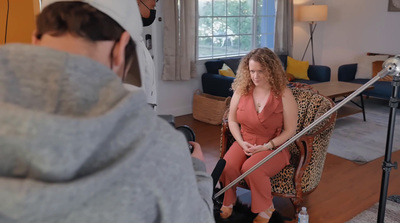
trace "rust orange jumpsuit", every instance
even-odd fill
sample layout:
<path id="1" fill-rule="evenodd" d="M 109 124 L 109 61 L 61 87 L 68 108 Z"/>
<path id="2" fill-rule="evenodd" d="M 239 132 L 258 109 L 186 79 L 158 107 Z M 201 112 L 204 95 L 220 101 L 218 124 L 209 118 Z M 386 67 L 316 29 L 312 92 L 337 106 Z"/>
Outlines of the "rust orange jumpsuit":
<path id="1" fill-rule="evenodd" d="M 280 134 L 283 127 L 283 106 L 281 97 L 274 96 L 272 91 L 265 106 L 261 112 L 257 113 L 254 103 L 251 90 L 249 94 L 241 96 L 236 112 L 237 120 L 241 127 L 241 132 L 243 140 L 252 144 L 263 145 Z M 272 204 L 272 199 L 270 178 L 276 174 L 289 164 L 290 154 L 287 148 L 280 152 L 261 166 L 246 177 L 245 180 L 251 191 L 251 209 L 253 213 L 259 213 L 269 208 Z M 220 179 L 224 187 L 243 173 L 249 169 L 272 152 L 272 150 L 259 152 L 249 157 L 243 151 L 240 145 L 235 141 L 225 155 L 226 165 Z M 227 206 L 236 203 L 236 185 L 225 192 L 223 204 Z"/>

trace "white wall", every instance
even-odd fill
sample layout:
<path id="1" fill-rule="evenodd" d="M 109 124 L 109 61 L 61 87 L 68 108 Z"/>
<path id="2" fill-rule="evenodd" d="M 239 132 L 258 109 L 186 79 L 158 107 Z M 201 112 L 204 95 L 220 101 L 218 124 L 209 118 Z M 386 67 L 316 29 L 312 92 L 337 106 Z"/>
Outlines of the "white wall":
<path id="1" fill-rule="evenodd" d="M 314 34 L 314 52 L 316 64 L 326 65 L 331 68 L 333 81 L 337 80 L 337 69 L 341 64 L 355 63 L 358 56 L 365 54 L 367 52 L 372 52 L 394 54 L 400 54 L 400 12 L 388 12 L 388 0 L 317 0 L 313 1 L 307 0 L 294 0 L 295 7 L 294 40 L 293 58 L 300 60 L 302 56 L 309 38 L 309 29 L 307 23 L 296 21 L 297 17 L 297 8 L 299 5 L 322 4 L 328 4 L 328 17 L 327 21 L 319 22 Z M 162 63 L 162 22 L 156 21 L 153 27 L 153 32 L 157 33 L 157 38 L 153 40 L 156 68 L 158 72 L 158 113 L 178 115 L 189 114 L 192 112 L 192 102 L 193 94 L 196 89 L 201 89 L 201 75 L 205 72 L 204 62 L 198 62 L 197 66 L 198 70 L 198 74 L 197 78 L 187 81 L 161 81 Z M 305 59 L 311 62 L 311 49 L 309 47 Z M 162 0 L 157 3 L 157 9 L 161 9 Z M 157 17 L 162 16 L 161 10 L 157 10 Z"/>

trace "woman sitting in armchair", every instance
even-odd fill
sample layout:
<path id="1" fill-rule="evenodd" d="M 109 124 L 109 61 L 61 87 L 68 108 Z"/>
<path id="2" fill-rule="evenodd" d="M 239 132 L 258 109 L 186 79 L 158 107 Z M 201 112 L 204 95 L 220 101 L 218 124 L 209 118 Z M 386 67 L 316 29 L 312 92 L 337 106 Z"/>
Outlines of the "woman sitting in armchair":
<path id="1" fill-rule="evenodd" d="M 227 163 L 220 179 L 223 185 L 227 185 L 253 166 L 290 138 L 296 133 L 297 119 L 297 104 L 291 91 L 287 86 L 286 74 L 277 55 L 267 48 L 260 48 L 252 51 L 241 60 L 236 78 L 232 85 L 234 92 L 231 102 L 228 120 L 230 130 L 236 141 L 232 145 L 224 157 Z M 290 154 L 286 148 L 247 176 L 245 180 L 251 191 L 251 209 L 253 213 L 259 213 L 254 220 L 255 223 L 268 222 L 275 209 L 272 200 L 270 177 L 272 177 L 289 164 Z M 232 215 L 233 206 L 236 201 L 236 186 L 226 191 L 221 209 L 221 218 L 226 219 Z"/>

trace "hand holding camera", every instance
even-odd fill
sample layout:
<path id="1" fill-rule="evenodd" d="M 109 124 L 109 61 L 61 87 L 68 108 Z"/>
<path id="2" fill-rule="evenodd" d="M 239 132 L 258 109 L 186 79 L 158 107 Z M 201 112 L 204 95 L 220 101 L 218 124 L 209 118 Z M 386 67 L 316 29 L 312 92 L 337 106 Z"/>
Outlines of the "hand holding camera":
<path id="1" fill-rule="evenodd" d="M 188 142 L 194 142 L 195 140 L 195 134 L 193 130 L 188 126 L 187 125 L 183 125 L 181 126 L 176 127 L 176 131 L 177 130 L 184 134 L 185 138 L 187 139 L 190 152 L 193 153 L 193 149 L 194 149 L 193 145 Z"/>

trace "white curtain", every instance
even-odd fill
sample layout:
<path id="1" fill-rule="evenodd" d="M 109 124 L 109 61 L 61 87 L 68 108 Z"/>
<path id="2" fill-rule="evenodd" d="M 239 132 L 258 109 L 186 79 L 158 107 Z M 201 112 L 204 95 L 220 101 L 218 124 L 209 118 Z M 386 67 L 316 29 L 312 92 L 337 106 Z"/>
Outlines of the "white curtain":
<path id="1" fill-rule="evenodd" d="M 293 46 L 293 0 L 276 0 L 276 16 L 275 33 L 275 37 L 274 52 L 280 55 L 287 55 L 292 56 Z"/>
<path id="2" fill-rule="evenodd" d="M 164 24 L 163 40 L 164 48 L 164 64 L 162 76 L 162 80 L 188 80 L 196 75 L 195 59 L 196 59 L 195 51 L 196 47 L 195 43 L 196 36 L 195 14 L 196 0 L 163 0 Z"/>

